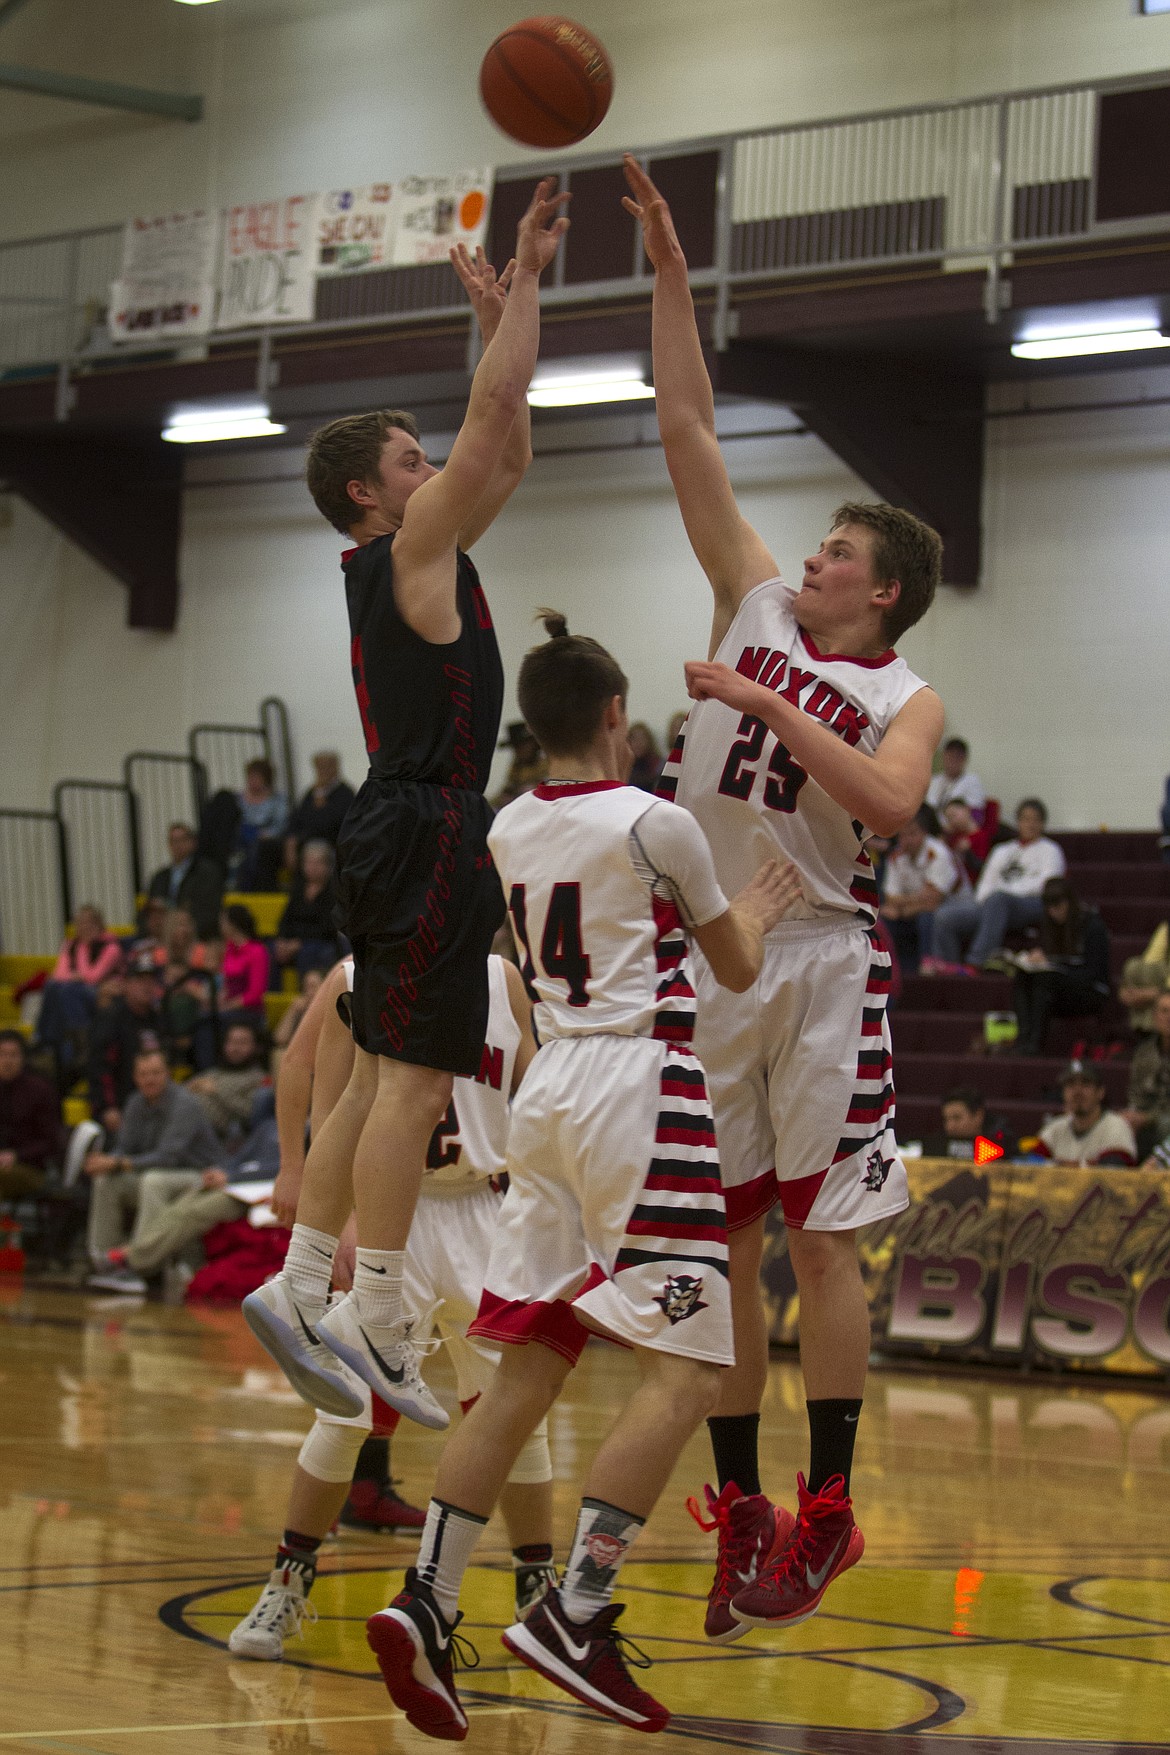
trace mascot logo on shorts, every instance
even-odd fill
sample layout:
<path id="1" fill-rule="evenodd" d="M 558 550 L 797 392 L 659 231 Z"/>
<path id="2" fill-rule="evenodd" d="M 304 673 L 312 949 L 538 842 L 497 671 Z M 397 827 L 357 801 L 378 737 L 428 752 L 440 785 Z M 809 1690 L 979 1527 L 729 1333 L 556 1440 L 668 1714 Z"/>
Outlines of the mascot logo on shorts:
<path id="1" fill-rule="evenodd" d="M 662 1294 L 654 1300 L 663 1310 L 672 1326 L 708 1306 L 700 1299 L 704 1280 L 683 1273 L 667 1277 Z"/>
<path id="2" fill-rule="evenodd" d="M 883 1158 L 880 1150 L 876 1150 L 867 1158 L 863 1185 L 869 1191 L 880 1192 L 884 1186 L 894 1162 L 893 1158 L 887 1159 Z"/>

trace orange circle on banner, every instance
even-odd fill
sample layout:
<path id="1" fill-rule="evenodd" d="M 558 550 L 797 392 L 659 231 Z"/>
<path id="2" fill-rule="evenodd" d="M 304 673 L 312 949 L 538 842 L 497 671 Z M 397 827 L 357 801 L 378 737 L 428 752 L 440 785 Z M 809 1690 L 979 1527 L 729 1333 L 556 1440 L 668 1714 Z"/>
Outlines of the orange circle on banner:
<path id="1" fill-rule="evenodd" d="M 472 190 L 464 197 L 460 207 L 459 218 L 461 229 L 472 232 L 481 222 L 485 208 L 485 198 L 480 190 Z"/>

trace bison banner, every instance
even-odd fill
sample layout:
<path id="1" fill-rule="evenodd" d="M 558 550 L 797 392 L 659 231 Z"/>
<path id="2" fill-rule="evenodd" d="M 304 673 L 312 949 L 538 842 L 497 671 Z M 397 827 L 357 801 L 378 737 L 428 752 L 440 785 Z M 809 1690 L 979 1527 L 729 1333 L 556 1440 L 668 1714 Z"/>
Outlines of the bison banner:
<path id="1" fill-rule="evenodd" d="M 955 1160 L 909 1160 L 911 1205 L 907 1212 L 861 1233 L 861 1260 L 873 1322 L 874 1345 L 884 1353 L 1017 1365 L 1047 1361 L 1075 1368 L 1162 1377 L 1170 1366 L 1170 1174 L 1137 1170 L 1097 1170 L 999 1162 L 980 1168 Z M 792 1344 L 798 1333 L 797 1297 L 777 1207 L 770 1226 L 763 1272 L 774 1341 Z"/>

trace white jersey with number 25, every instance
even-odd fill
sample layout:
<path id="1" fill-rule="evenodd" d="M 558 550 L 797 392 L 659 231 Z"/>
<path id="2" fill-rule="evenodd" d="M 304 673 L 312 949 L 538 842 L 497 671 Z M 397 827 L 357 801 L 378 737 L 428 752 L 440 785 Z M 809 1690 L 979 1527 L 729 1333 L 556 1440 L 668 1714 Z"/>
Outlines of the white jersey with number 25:
<path id="1" fill-rule="evenodd" d="M 782 742 L 759 720 L 711 699 L 694 705 L 663 771 L 658 793 L 691 811 L 708 837 L 721 886 L 730 897 L 736 895 L 766 860 L 781 855 L 796 864 L 805 898 L 790 909 L 785 921 L 859 913 L 869 922 L 876 918 L 878 897 L 870 862 L 862 844 L 871 830 L 851 818 L 792 757 Z M 897 713 L 925 684 L 892 649 L 875 658 L 823 654 L 796 622 L 791 606 L 797 593 L 778 577 L 758 585 L 746 595 L 715 656 L 718 661 L 765 686 L 835 732 L 848 744 L 872 753 Z"/>

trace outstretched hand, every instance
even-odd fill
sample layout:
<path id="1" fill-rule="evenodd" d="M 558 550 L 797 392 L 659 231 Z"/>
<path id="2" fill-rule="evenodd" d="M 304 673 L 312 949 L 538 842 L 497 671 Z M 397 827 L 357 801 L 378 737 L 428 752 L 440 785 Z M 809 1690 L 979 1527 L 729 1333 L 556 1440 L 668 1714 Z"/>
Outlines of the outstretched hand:
<path id="1" fill-rule="evenodd" d="M 712 661 L 689 661 L 683 666 L 689 696 L 695 700 L 716 699 L 741 712 L 758 714 L 761 703 L 774 699 L 771 691 L 743 676 L 726 665 Z"/>
<path id="2" fill-rule="evenodd" d="M 514 257 L 498 276 L 493 266 L 487 259 L 482 246 L 477 246 L 473 259 L 464 243 L 451 247 L 449 255 L 453 268 L 467 292 L 485 341 L 490 340 L 501 320 L 506 303 L 508 289 L 517 265 Z"/>
<path id="3" fill-rule="evenodd" d="M 569 219 L 557 211 L 571 199 L 568 191 L 553 195 L 557 179 L 546 176 L 537 186 L 530 204 L 519 225 L 516 248 L 516 267 L 538 274 L 553 260 L 561 239 L 569 227 Z"/>
<path id="4" fill-rule="evenodd" d="M 644 248 L 655 270 L 673 259 L 682 259 L 683 255 L 667 202 L 634 156 L 628 153 L 623 156 L 623 171 L 633 195 L 622 197 L 622 206 L 641 223 Z"/>
<path id="5" fill-rule="evenodd" d="M 750 881 L 736 897 L 733 906 L 757 922 L 762 933 L 770 931 L 802 896 L 801 882 L 797 869 L 791 862 L 770 860 L 760 867 Z"/>

